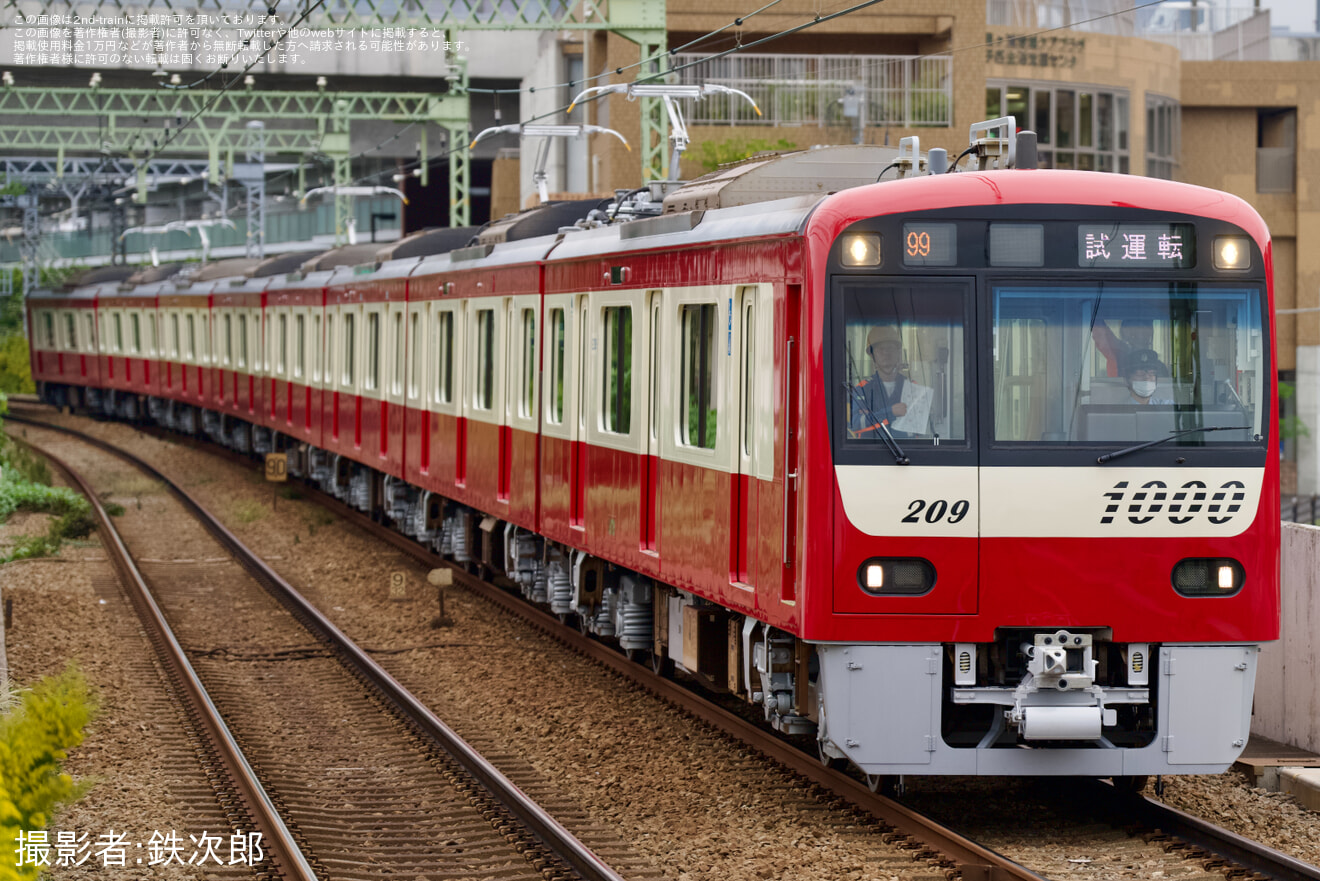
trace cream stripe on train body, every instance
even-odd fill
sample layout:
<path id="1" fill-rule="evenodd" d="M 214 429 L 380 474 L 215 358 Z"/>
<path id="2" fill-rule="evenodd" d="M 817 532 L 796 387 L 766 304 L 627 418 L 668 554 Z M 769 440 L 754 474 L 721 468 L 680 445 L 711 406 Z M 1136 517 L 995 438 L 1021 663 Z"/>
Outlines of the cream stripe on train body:
<path id="1" fill-rule="evenodd" d="M 1256 516 L 1264 481 L 1264 468 L 962 467 L 834 466 L 845 514 L 856 528 L 870 536 L 1158 538 L 1229 537 L 1244 533 Z M 966 513 L 959 518 L 957 504 L 966 501 Z"/>

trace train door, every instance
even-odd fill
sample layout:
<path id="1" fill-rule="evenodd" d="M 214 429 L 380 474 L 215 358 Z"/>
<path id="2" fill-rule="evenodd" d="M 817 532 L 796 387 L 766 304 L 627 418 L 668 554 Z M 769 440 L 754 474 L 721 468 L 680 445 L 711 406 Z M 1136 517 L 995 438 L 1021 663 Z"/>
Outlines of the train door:
<path id="1" fill-rule="evenodd" d="M 783 331 L 775 337 L 781 342 L 778 400 L 780 431 L 776 446 L 781 454 L 781 537 L 780 603 L 796 604 L 798 568 L 797 564 L 799 445 L 798 435 L 801 409 L 800 368 L 802 356 L 800 311 L 801 285 L 786 285 Z"/>
<path id="2" fill-rule="evenodd" d="M 585 511 L 588 445 L 587 441 L 589 373 L 591 341 L 588 294 L 577 295 L 573 318 L 576 323 L 576 367 L 574 375 L 576 412 L 576 424 L 571 472 L 570 526 L 585 528 Z"/>
<path id="3" fill-rule="evenodd" d="M 753 586 L 761 582 L 758 573 L 763 532 L 762 500 L 773 483 L 773 414 L 766 405 L 772 354 L 767 347 L 772 316 L 772 293 L 768 286 L 746 286 L 741 288 L 734 303 L 738 345 L 738 359 L 734 370 L 736 414 L 735 490 L 732 515 L 731 583 Z"/>
<path id="4" fill-rule="evenodd" d="M 660 429 L 663 407 L 661 384 L 662 342 L 664 338 L 663 305 L 663 290 L 648 291 L 647 302 L 648 358 L 647 362 L 646 423 L 642 464 L 642 480 L 640 498 L 640 547 L 643 552 L 657 554 L 657 526 L 660 485 L 659 474 L 661 458 L 660 441 Z"/>

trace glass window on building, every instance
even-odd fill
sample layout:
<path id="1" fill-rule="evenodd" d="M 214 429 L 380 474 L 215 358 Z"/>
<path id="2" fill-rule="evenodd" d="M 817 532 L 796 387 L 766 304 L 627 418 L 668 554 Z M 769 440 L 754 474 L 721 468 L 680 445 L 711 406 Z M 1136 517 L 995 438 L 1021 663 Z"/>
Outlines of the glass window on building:
<path id="1" fill-rule="evenodd" d="M 1172 180 L 1176 168 L 1180 142 L 1180 105 L 1172 99 L 1156 95 L 1146 95 L 1146 176 Z"/>
<path id="2" fill-rule="evenodd" d="M 1062 168 L 1127 173 L 1129 169 L 1128 118 L 1129 98 L 1125 91 L 1094 88 L 1062 87 L 1057 84 L 1000 82 L 991 81 L 986 90 L 987 116 L 1010 115 L 1016 118 L 1019 129 L 1033 129 L 1037 134 L 1039 166 L 1045 168 Z"/>

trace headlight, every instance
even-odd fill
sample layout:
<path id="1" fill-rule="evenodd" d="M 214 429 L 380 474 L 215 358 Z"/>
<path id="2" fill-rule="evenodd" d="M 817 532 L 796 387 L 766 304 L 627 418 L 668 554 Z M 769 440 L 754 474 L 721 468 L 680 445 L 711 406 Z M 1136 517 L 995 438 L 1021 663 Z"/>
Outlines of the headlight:
<path id="1" fill-rule="evenodd" d="M 858 581 L 863 591 L 874 596 L 919 596 L 928 592 L 934 587 L 936 574 L 933 566 L 929 561 L 919 558 L 872 558 L 863 563 L 858 571 Z"/>
<path id="2" fill-rule="evenodd" d="M 1230 558 L 1183 559 L 1174 568 L 1172 574 L 1172 585 L 1178 594 L 1189 597 L 1231 596 L 1240 590 L 1245 580 L 1245 570 L 1239 562 Z"/>
<path id="3" fill-rule="evenodd" d="M 855 267 L 880 266 L 881 262 L 881 238 L 879 234 L 873 233 L 853 233 L 843 236 L 842 241 L 842 250 L 841 261 L 844 266 Z"/>
<path id="4" fill-rule="evenodd" d="M 1217 236 L 1214 240 L 1214 264 L 1216 269 L 1242 270 L 1250 268 L 1251 262 L 1251 254 L 1249 241 L 1246 237 L 1236 236 Z"/>

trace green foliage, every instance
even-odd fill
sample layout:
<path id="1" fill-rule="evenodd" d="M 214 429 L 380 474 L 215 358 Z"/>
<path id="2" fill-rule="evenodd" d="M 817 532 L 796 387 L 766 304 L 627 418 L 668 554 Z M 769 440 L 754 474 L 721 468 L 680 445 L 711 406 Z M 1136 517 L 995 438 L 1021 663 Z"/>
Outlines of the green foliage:
<path id="1" fill-rule="evenodd" d="M 0 391 L 5 392 L 30 394 L 35 392 L 36 387 L 31 375 L 31 371 L 28 342 L 20 330 L 0 337 Z M 18 299 L 16 296 L 3 299 Z"/>
<path id="2" fill-rule="evenodd" d="M 1293 439 L 1310 436 L 1309 430 L 1296 414 L 1279 418 L 1280 439 Z M 1278 382 L 1278 396 L 1281 402 L 1295 397 L 1296 389 L 1294 384 L 1285 382 Z"/>
<path id="3" fill-rule="evenodd" d="M 774 143 L 763 139 L 748 139 L 736 137 L 717 142 L 703 141 L 698 145 L 697 156 L 705 172 L 715 171 L 722 165 L 747 159 L 759 153 L 770 151 L 789 151 L 797 149 L 795 144 L 783 138 Z"/>
<path id="4" fill-rule="evenodd" d="M 251 500 L 246 500 L 235 505 L 234 516 L 237 521 L 244 524 L 252 523 L 264 517 L 266 513 L 266 507 L 258 502 Z"/>
<path id="5" fill-rule="evenodd" d="M 11 181 L 7 177 L 5 183 L 0 189 L 0 196 L 18 196 L 27 194 L 27 186 L 18 181 Z"/>
<path id="6" fill-rule="evenodd" d="M 103 502 L 103 507 L 108 515 L 114 517 L 119 517 L 124 515 L 126 509 L 121 504 L 113 502 Z"/>
<path id="7" fill-rule="evenodd" d="M 45 829 L 58 805 L 80 798 L 87 787 L 83 784 L 75 784 L 62 767 L 68 751 L 82 742 L 84 729 L 95 713 L 95 705 L 84 677 L 75 667 L 71 666 L 58 676 L 45 679 L 20 695 L 17 701 L 0 715 L 0 841 L 10 857 L 0 860 L 0 881 L 24 881 L 38 877 L 38 866 L 18 865 L 17 853 L 19 832 Z"/>
<path id="8" fill-rule="evenodd" d="M 91 506 L 84 498 L 69 488 L 49 486 L 49 470 L 44 461 L 37 459 L 11 442 L 0 448 L 0 524 L 18 510 L 56 515 L 45 535 L 22 537 L 8 553 L 0 555 L 0 563 L 57 553 L 64 540 L 86 537 L 95 527 Z"/>

